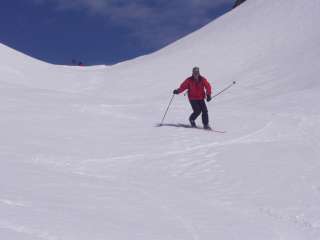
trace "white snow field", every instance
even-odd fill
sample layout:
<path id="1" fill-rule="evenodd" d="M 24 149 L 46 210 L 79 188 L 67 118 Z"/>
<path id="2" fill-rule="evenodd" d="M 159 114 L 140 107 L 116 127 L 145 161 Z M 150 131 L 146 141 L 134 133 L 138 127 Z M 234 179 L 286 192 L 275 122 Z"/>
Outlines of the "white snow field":
<path id="1" fill-rule="evenodd" d="M 155 53 L 112 66 L 78 67 L 56 66 L 36 60 L 0 45 L 0 226 L 0 240 L 263 240 L 320 240 L 320 44 L 320 0 L 248 0 L 244 4 L 196 32 Z M 201 130 L 166 126 L 154 127 L 160 122 L 173 91 L 190 74 L 193 66 L 199 66 L 202 74 L 208 78 L 216 93 L 233 81 L 238 81 L 235 86 L 208 103 L 211 124 L 215 129 L 228 131 L 224 134 Z M 191 111 L 187 98 L 181 94 L 176 96 L 165 120 L 167 124 L 186 123 Z M 201 125 L 201 117 L 196 122 Z"/>

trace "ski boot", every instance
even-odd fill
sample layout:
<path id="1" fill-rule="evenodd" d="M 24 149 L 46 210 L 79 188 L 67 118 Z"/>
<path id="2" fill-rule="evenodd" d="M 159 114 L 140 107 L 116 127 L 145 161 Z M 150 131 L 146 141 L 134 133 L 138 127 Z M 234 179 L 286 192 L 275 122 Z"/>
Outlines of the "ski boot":
<path id="1" fill-rule="evenodd" d="M 204 125 L 203 129 L 204 128 L 206 130 L 212 130 L 212 129 L 208 124 Z"/>
<path id="2" fill-rule="evenodd" d="M 197 127 L 195 121 L 190 119 L 189 122 L 190 120 L 190 124 L 192 128 L 196 128 Z"/>

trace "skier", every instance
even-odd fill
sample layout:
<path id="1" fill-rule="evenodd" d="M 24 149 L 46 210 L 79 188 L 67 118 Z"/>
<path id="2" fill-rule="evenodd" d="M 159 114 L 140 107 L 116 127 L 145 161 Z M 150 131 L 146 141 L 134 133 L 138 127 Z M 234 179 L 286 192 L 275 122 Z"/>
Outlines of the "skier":
<path id="1" fill-rule="evenodd" d="M 174 94 L 179 94 L 188 89 L 188 96 L 193 112 L 189 118 L 190 123 L 192 127 L 196 127 L 195 119 L 202 113 L 202 120 L 204 129 L 210 130 L 208 112 L 207 107 L 205 101 L 205 97 L 208 102 L 211 100 L 211 86 L 209 82 L 208 82 L 206 78 L 200 75 L 199 67 L 194 67 L 192 71 L 192 76 L 188 78 L 181 84 L 179 88 L 173 91 Z"/>

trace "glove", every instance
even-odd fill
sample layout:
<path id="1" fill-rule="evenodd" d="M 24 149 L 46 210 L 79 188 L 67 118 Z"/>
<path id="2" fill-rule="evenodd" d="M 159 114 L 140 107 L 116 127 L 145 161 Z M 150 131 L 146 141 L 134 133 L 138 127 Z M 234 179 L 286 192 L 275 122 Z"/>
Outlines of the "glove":
<path id="1" fill-rule="evenodd" d="M 173 92 L 173 94 L 179 94 L 179 90 L 177 89 L 176 88 Z"/>
<path id="2" fill-rule="evenodd" d="M 212 97 L 209 95 L 207 95 L 207 102 L 211 101 Z"/>

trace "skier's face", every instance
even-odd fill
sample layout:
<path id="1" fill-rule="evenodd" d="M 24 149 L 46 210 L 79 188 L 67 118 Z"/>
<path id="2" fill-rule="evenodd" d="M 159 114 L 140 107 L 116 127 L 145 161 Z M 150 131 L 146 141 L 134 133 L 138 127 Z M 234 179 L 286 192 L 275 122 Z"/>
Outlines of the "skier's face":
<path id="1" fill-rule="evenodd" d="M 193 72 L 193 77 L 198 78 L 200 74 L 199 75 L 199 71 L 195 70 Z"/>

